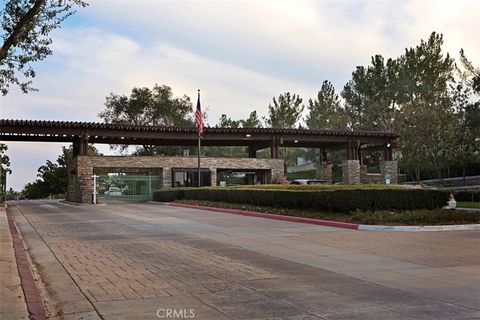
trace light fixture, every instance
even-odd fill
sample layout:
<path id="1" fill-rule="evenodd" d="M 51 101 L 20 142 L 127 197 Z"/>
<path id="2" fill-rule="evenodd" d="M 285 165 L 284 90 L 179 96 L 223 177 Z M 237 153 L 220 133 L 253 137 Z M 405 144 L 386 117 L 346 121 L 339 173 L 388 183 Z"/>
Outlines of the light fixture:
<path id="1" fill-rule="evenodd" d="M 250 138 L 251 136 L 251 134 L 246 134 L 245 137 Z"/>
<path id="2" fill-rule="evenodd" d="M 294 140 L 294 143 L 298 143 L 298 140 Z"/>
<path id="3" fill-rule="evenodd" d="M 386 146 L 388 147 L 386 148 L 390 148 L 391 146 L 391 144 L 389 142 Z"/>

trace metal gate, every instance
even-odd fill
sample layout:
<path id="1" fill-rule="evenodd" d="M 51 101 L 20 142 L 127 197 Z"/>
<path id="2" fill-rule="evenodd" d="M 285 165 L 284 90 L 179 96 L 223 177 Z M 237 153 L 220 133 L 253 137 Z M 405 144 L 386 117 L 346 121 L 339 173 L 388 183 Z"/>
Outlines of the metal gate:
<path id="1" fill-rule="evenodd" d="M 159 176 L 137 175 L 124 175 L 120 174 L 118 175 L 102 175 L 97 178 L 97 184 L 96 188 L 97 192 L 97 198 L 100 202 L 105 201 L 119 200 L 128 201 L 148 201 L 153 199 L 153 192 L 154 192 L 162 188 L 162 178 Z"/>

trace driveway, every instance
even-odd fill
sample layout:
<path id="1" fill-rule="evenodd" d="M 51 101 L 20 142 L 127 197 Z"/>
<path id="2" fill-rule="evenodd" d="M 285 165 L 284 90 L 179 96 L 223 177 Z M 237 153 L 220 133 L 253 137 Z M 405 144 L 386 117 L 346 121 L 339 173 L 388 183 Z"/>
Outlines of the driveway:
<path id="1" fill-rule="evenodd" d="M 171 207 L 166 205 L 125 203 L 102 206 L 74 206 L 52 201 L 20 201 L 9 208 L 23 236 L 39 279 L 48 312 L 54 319 L 193 319 L 474 319 L 480 319 L 480 231 L 398 233 L 358 231 L 218 213 L 193 209 Z"/>

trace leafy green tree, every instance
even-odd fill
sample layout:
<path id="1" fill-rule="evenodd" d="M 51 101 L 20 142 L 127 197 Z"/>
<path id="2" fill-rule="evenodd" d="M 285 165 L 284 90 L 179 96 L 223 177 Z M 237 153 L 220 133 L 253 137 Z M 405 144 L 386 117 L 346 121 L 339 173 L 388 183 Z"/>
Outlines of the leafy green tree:
<path id="1" fill-rule="evenodd" d="M 10 188 L 6 193 L 5 198 L 7 201 L 12 200 L 16 200 L 20 197 L 20 193 L 14 190 L 12 189 L 14 188 Z"/>
<path id="2" fill-rule="evenodd" d="M 393 129 L 393 124 L 397 107 L 397 93 L 396 88 L 397 84 L 398 62 L 392 58 L 386 61 L 381 55 L 377 55 L 371 58 L 371 66 L 365 67 L 359 65 L 352 74 L 352 79 L 345 86 L 341 94 L 345 101 L 345 109 L 350 123 L 350 127 L 355 130 L 374 130 L 389 131 Z"/>
<path id="3" fill-rule="evenodd" d="M 309 129 L 339 130 L 343 130 L 347 128 L 347 118 L 344 110 L 341 105 L 338 94 L 335 93 L 335 89 L 331 82 L 325 80 L 315 100 L 309 99 L 308 104 L 308 109 L 309 113 L 306 118 L 305 122 Z"/>
<path id="4" fill-rule="evenodd" d="M 11 174 L 11 170 L 9 169 L 10 163 L 9 157 L 5 154 L 9 147 L 5 144 L 0 143 L 0 203 L 1 201 L 2 203 L 5 198 L 6 186 L 6 182 L 7 174 Z"/>
<path id="5" fill-rule="evenodd" d="M 268 110 L 268 118 L 264 118 L 267 127 L 276 128 L 294 128 L 300 119 L 305 106 L 301 104 L 304 100 L 297 95 L 286 92 L 284 94 L 280 94 L 278 98 L 273 97 L 273 105 L 269 103 Z M 295 165 L 295 157 L 291 154 L 289 155 L 287 148 L 284 146 L 282 156 L 284 160 L 284 172 L 286 175 L 287 165 Z"/>
<path id="6" fill-rule="evenodd" d="M 449 85 L 453 81 L 454 61 L 448 54 L 444 55 L 442 51 L 443 37 L 433 32 L 427 41 L 422 40 L 420 44 L 414 48 L 406 49 L 405 54 L 398 59 L 400 66 L 398 96 L 404 107 L 400 116 L 397 120 L 396 127 L 402 138 L 402 154 L 405 160 L 414 163 L 417 171 L 417 178 L 419 178 L 418 167 L 424 161 L 434 164 L 438 179 L 442 179 L 444 170 L 455 154 L 458 128 L 461 124 L 461 119 L 455 109 L 455 103 Z"/>
<path id="7" fill-rule="evenodd" d="M 99 113 L 98 116 L 108 123 L 123 123 L 135 125 L 168 126 L 194 126 L 193 117 L 193 106 L 189 97 L 185 95 L 182 97 L 174 97 L 171 87 L 164 85 L 155 85 L 153 89 L 145 88 L 133 88 L 130 96 L 111 94 L 106 97 L 105 110 Z M 179 148 L 172 148 L 158 147 L 151 145 L 145 145 L 139 149 L 135 153 L 141 155 L 166 154 L 177 154 Z M 124 151 L 129 147 L 126 145 L 115 145 L 111 148 Z"/>
<path id="8" fill-rule="evenodd" d="M 258 118 L 257 111 L 256 112 L 255 110 L 250 113 L 248 118 L 243 120 L 240 120 L 240 123 L 243 128 L 261 128 L 262 126 L 261 120 Z"/>
<path id="9" fill-rule="evenodd" d="M 31 64 L 37 61 L 44 60 L 47 56 L 52 54 L 50 47 L 52 40 L 49 35 L 51 31 L 60 27 L 61 23 L 75 12 L 74 8 L 79 7 L 85 7 L 87 3 L 80 0 L 10 0 L 5 3 L 0 17 L 1 21 L 2 33 L 1 37 L 3 41 L 0 51 L 0 90 L 3 95 L 7 94 L 11 85 L 18 85 L 24 93 L 33 90 L 31 78 L 34 78 L 36 74 Z"/>
<path id="10" fill-rule="evenodd" d="M 475 68 L 472 62 L 467 58 L 465 53 L 463 49 L 461 49 L 460 54 L 460 60 L 463 67 L 464 71 L 461 71 L 458 67 L 457 69 L 460 73 L 461 79 L 467 83 L 467 86 L 471 87 L 471 88 L 475 94 L 480 94 L 480 68 Z"/>
<path id="11" fill-rule="evenodd" d="M 10 164 L 10 160 L 8 156 L 6 154 L 7 149 L 8 151 L 8 146 L 5 144 L 0 143 L 0 166 L 1 170 L 6 172 L 11 173 L 11 171 L 9 168 Z"/>
<path id="12" fill-rule="evenodd" d="M 456 66 L 456 80 L 451 86 L 456 106 L 455 107 L 461 118 L 461 124 L 457 129 L 456 150 L 453 165 L 457 165 L 461 167 L 465 185 L 466 170 L 468 166 L 473 166 L 480 167 L 480 146 L 478 139 L 480 139 L 480 86 L 477 85 L 477 80 L 480 76 L 480 68 L 475 68 L 470 60 L 466 57 L 465 53 L 462 49 L 460 52 L 460 64 Z"/>
<path id="13" fill-rule="evenodd" d="M 241 124 L 241 122 L 236 120 L 233 120 L 225 114 L 222 114 L 219 120 L 219 122 L 218 127 L 223 128 L 239 128 Z"/>
<path id="14" fill-rule="evenodd" d="M 44 198 L 53 195 L 64 194 L 66 191 L 68 175 L 67 169 L 68 163 L 73 159 L 73 146 L 62 147 L 62 154 L 58 156 L 55 162 L 47 160 L 45 165 L 38 168 L 37 179 L 33 182 L 27 184 L 22 192 L 25 197 L 31 199 Z M 93 146 L 89 145 L 88 150 L 88 155 L 95 155 L 99 154 L 97 149 Z"/>
<path id="15" fill-rule="evenodd" d="M 284 94 L 280 94 L 278 98 L 273 97 L 273 105 L 269 103 L 268 110 L 268 118 L 265 118 L 265 120 L 267 127 L 276 128 L 294 128 L 299 120 L 303 111 L 304 107 L 302 104 L 303 99 L 297 95 L 286 92 Z"/>

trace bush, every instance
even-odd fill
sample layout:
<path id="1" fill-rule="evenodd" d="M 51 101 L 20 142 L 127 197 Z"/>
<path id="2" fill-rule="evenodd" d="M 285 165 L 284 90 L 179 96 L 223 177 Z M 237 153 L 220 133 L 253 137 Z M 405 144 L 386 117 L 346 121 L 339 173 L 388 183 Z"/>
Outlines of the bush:
<path id="1" fill-rule="evenodd" d="M 171 202 L 177 199 L 181 199 L 184 197 L 183 192 L 184 188 L 167 188 L 169 189 L 164 189 L 160 191 L 155 191 L 153 194 L 153 199 L 154 201 L 165 202 Z"/>
<path id="2" fill-rule="evenodd" d="M 260 188 L 254 186 L 249 188 L 245 187 L 237 188 L 220 188 L 214 187 L 177 189 L 161 191 L 154 194 L 154 201 L 171 201 L 178 199 L 217 201 L 262 206 L 267 206 L 280 208 L 309 209 L 337 212 L 352 212 L 358 210 L 366 211 L 385 210 L 394 210 L 399 211 L 419 209 L 435 209 L 444 206 L 448 198 L 449 192 L 438 190 L 406 189 L 391 187 L 342 186 L 337 188 L 337 186 L 320 188 L 316 187 L 305 189 L 306 186 L 291 186 L 287 188 L 267 189 L 266 187 Z"/>

